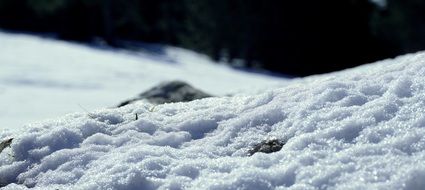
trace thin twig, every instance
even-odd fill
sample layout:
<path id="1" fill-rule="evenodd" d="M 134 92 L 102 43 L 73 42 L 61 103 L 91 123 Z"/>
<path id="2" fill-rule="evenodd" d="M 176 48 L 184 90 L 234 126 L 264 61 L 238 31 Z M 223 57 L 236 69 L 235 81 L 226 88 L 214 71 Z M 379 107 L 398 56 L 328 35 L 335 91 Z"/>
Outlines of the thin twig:
<path id="1" fill-rule="evenodd" d="M 89 111 L 79 104 L 78 105 L 81 109 L 87 113 L 90 118 L 95 119 L 96 117 L 96 116 L 89 112 Z"/>

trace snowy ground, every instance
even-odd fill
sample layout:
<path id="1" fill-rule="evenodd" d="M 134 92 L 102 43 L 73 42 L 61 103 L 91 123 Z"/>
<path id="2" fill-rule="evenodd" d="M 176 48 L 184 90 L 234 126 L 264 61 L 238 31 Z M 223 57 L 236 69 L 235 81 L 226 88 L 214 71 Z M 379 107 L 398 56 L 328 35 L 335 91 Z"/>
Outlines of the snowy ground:
<path id="1" fill-rule="evenodd" d="M 116 106 L 121 101 L 132 97 L 163 81 L 179 79 L 188 82 L 194 86 L 214 95 L 220 95 L 268 87 L 282 84 L 285 79 L 262 75 L 246 73 L 215 64 L 205 56 L 181 49 L 168 47 L 156 47 L 144 52 L 134 52 L 102 49 L 26 35 L 0 33 L 0 129 L 13 129 L 21 127 L 25 124 L 40 120 L 63 115 L 67 113 L 84 111 L 80 106 L 87 110 Z"/>
<path id="2" fill-rule="evenodd" d="M 10 148 L 5 149 L 0 155 L 0 184 L 7 185 L 4 189 L 112 189 L 297 189 L 397 189 L 420 190 L 425 186 L 425 53 L 417 53 L 340 72 L 289 81 L 284 87 L 270 89 L 261 93 L 241 94 L 230 97 L 208 98 L 187 103 L 166 104 L 155 106 L 146 102 L 140 102 L 117 109 L 102 109 L 95 111 L 69 114 L 59 118 L 30 125 L 17 131 L 0 131 L 0 139 L 14 138 Z M 249 149 L 264 139 L 275 138 L 286 143 L 280 151 L 269 154 L 259 153 L 249 156 Z"/>

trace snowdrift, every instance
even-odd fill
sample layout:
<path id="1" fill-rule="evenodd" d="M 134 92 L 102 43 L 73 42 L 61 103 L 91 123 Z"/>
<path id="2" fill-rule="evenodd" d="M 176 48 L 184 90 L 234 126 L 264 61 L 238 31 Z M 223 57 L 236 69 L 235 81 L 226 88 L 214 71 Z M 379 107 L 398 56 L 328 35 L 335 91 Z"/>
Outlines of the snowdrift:
<path id="1" fill-rule="evenodd" d="M 425 184 L 425 53 L 417 53 L 340 72 L 294 80 L 285 87 L 253 95 L 237 95 L 232 97 L 210 98 L 184 103 L 163 104 L 155 106 L 144 101 L 115 109 L 106 109 L 85 113 L 71 114 L 54 120 L 33 124 L 20 131 L 0 132 L 0 139 L 14 138 L 10 148 L 6 148 L 0 155 L 0 183 L 6 189 L 215 189 L 398 189 L 422 189 Z M 266 139 L 277 139 L 285 143 L 280 151 L 268 154 L 262 153 L 248 154 L 253 146 Z"/>
<path id="2" fill-rule="evenodd" d="M 203 91 L 213 95 L 221 96 L 229 94 L 236 94 L 242 92 L 265 89 L 279 85 L 285 82 L 285 78 L 262 74 L 245 72 L 230 68 L 223 64 L 219 64 L 206 56 L 192 51 L 164 45 L 141 44 L 136 50 L 114 49 L 103 47 L 90 46 L 25 34 L 5 33 L 0 30 L 0 130 L 19 128 L 25 124 L 49 118 L 58 117 L 70 113 L 82 111 L 81 106 L 88 110 L 93 110 L 114 106 L 123 100 L 127 99 L 151 88 L 161 82 L 178 80 L 184 81 Z"/>

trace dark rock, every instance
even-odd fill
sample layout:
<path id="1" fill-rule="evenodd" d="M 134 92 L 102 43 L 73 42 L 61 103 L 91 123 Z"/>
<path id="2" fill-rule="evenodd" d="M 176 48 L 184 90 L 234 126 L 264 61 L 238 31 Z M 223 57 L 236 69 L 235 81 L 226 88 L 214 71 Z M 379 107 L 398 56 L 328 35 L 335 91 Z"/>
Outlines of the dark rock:
<path id="1" fill-rule="evenodd" d="M 281 150 L 284 144 L 284 143 L 276 139 L 268 139 L 270 140 L 266 140 L 256 145 L 250 150 L 249 149 L 249 154 L 250 156 L 258 152 L 269 153 L 276 152 Z"/>
<path id="2" fill-rule="evenodd" d="M 117 106 L 120 107 L 134 102 L 140 100 L 145 99 L 152 103 L 157 104 L 169 103 L 178 102 L 186 102 L 198 99 L 206 98 L 207 97 L 211 97 L 211 95 L 194 88 L 188 84 L 184 82 L 180 81 L 173 81 L 169 82 L 162 83 L 155 87 L 150 89 L 136 97 L 136 98 L 125 101 Z"/>
<path id="3" fill-rule="evenodd" d="M 5 148 L 10 147 L 11 144 L 13 140 L 13 138 L 12 138 L 5 140 L 0 143 L 0 154 Z"/>

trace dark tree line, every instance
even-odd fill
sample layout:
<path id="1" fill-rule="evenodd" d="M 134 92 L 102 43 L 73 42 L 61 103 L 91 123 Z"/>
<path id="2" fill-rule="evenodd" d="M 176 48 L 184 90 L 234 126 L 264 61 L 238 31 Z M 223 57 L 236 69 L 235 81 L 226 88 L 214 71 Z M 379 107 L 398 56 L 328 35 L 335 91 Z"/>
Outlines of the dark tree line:
<path id="1" fill-rule="evenodd" d="M 305 1 L 287 0 L 267 0 L 261 1 L 245 0 L 69 0 L 0 0 L 0 28 L 55 33 L 61 39 L 91 42 L 95 37 L 104 39 L 111 46 L 120 46 L 119 40 L 140 40 L 148 42 L 165 43 L 184 47 L 205 53 L 216 59 L 223 59 L 232 64 L 241 64 L 247 67 L 257 67 L 295 75 L 307 75 L 338 70 L 405 53 L 425 49 L 425 3 L 421 0 L 388 0 L 386 8 L 379 7 L 366 0 L 309 0 Z"/>

